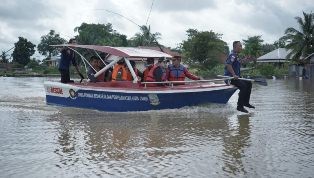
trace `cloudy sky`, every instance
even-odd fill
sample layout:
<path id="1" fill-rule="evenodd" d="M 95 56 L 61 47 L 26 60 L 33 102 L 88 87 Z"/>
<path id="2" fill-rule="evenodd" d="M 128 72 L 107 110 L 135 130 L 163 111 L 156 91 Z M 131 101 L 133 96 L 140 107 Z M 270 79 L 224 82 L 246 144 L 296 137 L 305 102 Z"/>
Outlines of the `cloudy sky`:
<path id="1" fill-rule="evenodd" d="M 187 29 L 192 28 L 202 31 L 208 31 L 212 30 L 217 33 L 223 34 L 222 39 L 230 45 L 235 40 L 241 40 L 245 39 L 249 36 L 261 35 L 265 43 L 272 43 L 284 34 L 284 30 L 288 27 L 298 28 L 296 21 L 294 17 L 298 16 L 303 17 L 302 11 L 308 13 L 314 10 L 314 5 L 313 0 L 87 0 L 1 0 L 0 11 L 0 50 L 4 51 L 13 47 L 19 36 L 26 38 L 33 43 L 37 45 L 40 41 L 40 37 L 47 34 L 51 29 L 54 30 L 67 40 L 75 35 L 74 28 L 80 26 L 83 22 L 90 23 L 100 23 L 102 24 L 111 23 L 116 31 L 130 38 L 139 31 L 139 27 L 134 24 L 143 25 L 151 25 L 151 32 L 159 32 L 162 34 L 160 43 L 173 48 L 187 38 L 186 33 Z M 149 13 L 152 5 L 150 16 Z"/>

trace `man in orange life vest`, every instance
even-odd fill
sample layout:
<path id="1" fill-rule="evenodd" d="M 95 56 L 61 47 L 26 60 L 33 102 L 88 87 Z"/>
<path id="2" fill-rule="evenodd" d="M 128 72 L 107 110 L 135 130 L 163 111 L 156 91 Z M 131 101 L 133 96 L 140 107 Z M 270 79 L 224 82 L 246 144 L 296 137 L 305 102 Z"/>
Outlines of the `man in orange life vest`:
<path id="1" fill-rule="evenodd" d="M 166 62 L 165 58 L 159 58 L 157 63 L 154 65 L 153 66 L 148 73 L 147 78 L 146 76 L 146 81 L 149 82 L 159 82 L 166 81 L 166 69 L 165 71 L 166 66 Z M 165 84 L 150 84 L 147 86 L 162 86 Z"/>
<path id="2" fill-rule="evenodd" d="M 93 56 L 90 58 L 90 62 L 92 66 L 93 67 L 89 67 L 89 69 L 87 73 L 88 77 L 90 80 L 90 82 L 104 82 L 104 74 L 101 74 L 97 77 L 96 77 L 93 75 L 101 69 L 100 66 L 101 63 L 99 61 L 101 60 L 95 56 Z"/>
<path id="3" fill-rule="evenodd" d="M 184 67 L 181 63 L 180 65 L 181 59 L 181 57 L 180 56 L 176 56 L 172 58 L 172 64 L 169 65 L 167 69 L 167 77 L 168 81 L 184 81 L 186 77 L 193 80 L 200 80 L 200 77 L 194 75 L 189 72 L 186 67 Z M 183 82 L 182 84 L 184 84 Z"/>
<path id="4" fill-rule="evenodd" d="M 143 75 L 142 82 L 148 81 L 146 79 L 150 70 L 154 65 L 154 58 L 147 58 L 146 64 L 146 68 L 143 72 Z"/>

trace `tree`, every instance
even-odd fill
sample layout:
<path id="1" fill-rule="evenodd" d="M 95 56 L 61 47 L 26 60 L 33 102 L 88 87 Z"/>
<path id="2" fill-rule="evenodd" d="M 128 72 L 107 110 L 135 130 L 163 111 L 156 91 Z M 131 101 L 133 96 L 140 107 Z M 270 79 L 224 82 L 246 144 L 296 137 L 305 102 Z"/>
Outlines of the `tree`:
<path id="1" fill-rule="evenodd" d="M 161 34 L 159 32 L 153 33 L 151 33 L 151 31 L 150 26 L 146 26 L 144 25 L 140 27 L 141 32 L 140 33 L 136 33 L 134 37 L 131 38 L 130 42 L 131 46 L 159 46 L 159 44 L 157 40 L 160 39 Z"/>
<path id="2" fill-rule="evenodd" d="M 262 44 L 261 49 L 261 55 L 267 54 L 268 53 L 276 49 L 277 48 L 276 45 L 272 44 Z"/>
<path id="3" fill-rule="evenodd" d="M 181 45 L 182 52 L 186 59 L 184 62 L 190 65 L 204 70 L 208 70 L 216 66 L 223 57 L 229 52 L 229 47 L 228 49 L 227 43 L 221 40 L 221 34 L 215 33 L 213 31 L 209 31 L 199 32 L 197 30 L 193 29 L 188 29 L 190 30 L 187 30 L 188 39 L 187 40 L 182 42 Z"/>
<path id="4" fill-rule="evenodd" d="M 14 47 L 10 48 L 10 49 L 6 51 L 2 51 L 2 55 L 1 56 L 3 64 L 4 63 L 8 63 L 9 61 L 9 59 L 7 59 L 8 54 L 7 53 L 13 49 L 15 48 Z"/>
<path id="5" fill-rule="evenodd" d="M 50 32 L 48 34 L 41 37 L 41 41 L 38 45 L 37 48 L 40 54 L 41 54 L 47 57 L 47 58 L 51 58 L 52 55 L 57 55 L 59 52 L 60 51 L 56 48 L 49 45 L 52 45 L 63 44 L 67 41 L 65 39 L 61 38 L 59 34 L 56 34 L 54 30 L 50 30 Z"/>
<path id="6" fill-rule="evenodd" d="M 24 66 L 28 64 L 30 60 L 30 57 L 35 53 L 35 49 L 34 49 L 36 45 L 35 45 L 27 40 L 26 38 L 20 37 L 19 36 L 19 41 L 14 44 L 15 47 L 13 52 L 12 54 L 13 58 L 13 62 L 16 62 Z"/>
<path id="7" fill-rule="evenodd" d="M 243 55 L 253 57 L 251 58 L 256 58 L 262 55 L 262 44 L 264 40 L 261 39 L 261 36 L 254 36 L 252 37 L 248 37 L 248 39 L 247 40 L 243 40 L 243 43 L 245 47 L 242 52 Z"/>
<path id="8" fill-rule="evenodd" d="M 285 48 L 286 44 L 285 40 L 282 38 L 278 39 L 280 40 L 274 42 L 274 46 L 276 46 L 276 48 Z"/>
<path id="9" fill-rule="evenodd" d="M 299 30 L 298 30 L 294 28 L 290 27 L 285 30 L 285 35 L 281 38 L 284 39 L 287 43 L 286 48 L 291 50 L 291 52 L 287 55 L 287 59 L 288 58 L 292 57 L 293 60 L 298 61 L 299 61 L 301 57 L 305 57 L 310 54 L 314 53 L 314 13 L 310 13 L 308 14 L 304 12 L 303 11 L 304 20 L 300 17 L 295 17 L 299 25 Z"/>
<path id="10" fill-rule="evenodd" d="M 76 38 L 80 44 L 89 45 L 99 45 L 118 46 L 126 46 L 128 45 L 126 36 L 118 33 L 112 28 L 112 24 L 108 23 L 106 25 L 104 24 L 92 24 L 82 23 L 81 26 L 75 28 L 73 31 L 78 32 L 78 36 Z"/>
<path id="11" fill-rule="evenodd" d="M 2 51 L 2 53 L 1 58 L 3 63 L 8 63 L 8 59 L 5 57 L 7 56 L 5 51 Z"/>

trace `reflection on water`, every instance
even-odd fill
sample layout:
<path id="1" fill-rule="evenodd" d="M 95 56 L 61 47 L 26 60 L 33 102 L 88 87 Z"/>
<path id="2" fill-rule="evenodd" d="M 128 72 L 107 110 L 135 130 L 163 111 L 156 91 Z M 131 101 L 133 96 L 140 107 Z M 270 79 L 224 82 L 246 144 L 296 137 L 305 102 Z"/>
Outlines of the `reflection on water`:
<path id="1" fill-rule="evenodd" d="M 157 111 L 122 113 L 110 113 L 92 110 L 47 106 L 45 102 L 43 84 L 44 78 L 0 78 L 3 85 L 0 86 L 1 95 L 0 100 L 0 174 L 4 177 L 142 177 L 312 177 L 314 168 L 313 134 L 314 103 L 313 94 L 313 83 L 306 81 L 283 80 L 269 81 L 269 87 L 254 86 L 252 94 L 252 101 L 258 108 L 249 114 L 242 114 L 235 111 L 237 95 L 233 96 L 228 105 L 218 105 L 214 104 L 182 109 Z"/>

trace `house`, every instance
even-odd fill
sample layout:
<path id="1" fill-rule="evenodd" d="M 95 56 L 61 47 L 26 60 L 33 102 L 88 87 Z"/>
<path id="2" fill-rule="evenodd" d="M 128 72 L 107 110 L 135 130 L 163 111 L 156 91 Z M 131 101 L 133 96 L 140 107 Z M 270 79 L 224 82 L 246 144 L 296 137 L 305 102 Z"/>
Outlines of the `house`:
<path id="1" fill-rule="evenodd" d="M 45 60 L 45 61 L 49 67 L 57 67 L 61 58 L 61 57 L 60 53 L 59 55 L 53 56 L 49 59 Z"/>
<path id="2" fill-rule="evenodd" d="M 288 62 L 287 57 L 287 56 L 289 53 L 291 51 L 284 48 L 278 48 L 264 55 L 259 57 L 256 62 L 259 63 L 274 63 L 279 65 L 283 63 Z"/>

